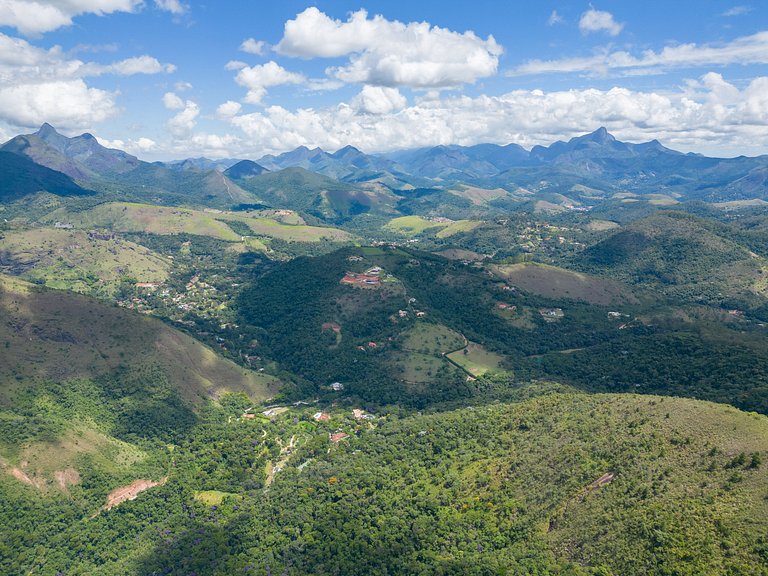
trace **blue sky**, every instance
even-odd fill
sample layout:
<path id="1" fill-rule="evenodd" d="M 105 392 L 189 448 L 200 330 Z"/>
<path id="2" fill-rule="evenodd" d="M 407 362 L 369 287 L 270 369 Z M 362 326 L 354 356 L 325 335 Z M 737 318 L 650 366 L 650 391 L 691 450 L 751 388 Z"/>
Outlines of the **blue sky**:
<path id="1" fill-rule="evenodd" d="M 425 0 L 278 2 L 250 0 L 200 2 L 193 0 L 0 0 L 0 138 L 31 131 L 47 120 L 68 136 L 90 130 L 103 142 L 152 160 L 196 156 L 253 158 L 307 144 L 331 151 L 350 143 L 369 153 L 437 144 L 518 143 L 526 147 L 571 137 L 604 126 L 621 139 L 637 142 L 656 138 L 676 149 L 726 156 L 768 154 L 768 2 L 687 1 L 525 2 L 476 0 L 470 3 Z"/>

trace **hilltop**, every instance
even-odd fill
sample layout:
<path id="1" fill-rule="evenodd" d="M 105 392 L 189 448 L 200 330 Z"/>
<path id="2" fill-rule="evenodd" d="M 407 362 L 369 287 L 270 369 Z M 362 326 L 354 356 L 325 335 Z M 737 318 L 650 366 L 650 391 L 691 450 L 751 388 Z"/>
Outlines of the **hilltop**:
<path id="1" fill-rule="evenodd" d="M 96 452 L 114 446 L 129 452 L 141 449 L 147 440 L 173 437 L 195 422 L 197 411 L 208 402 L 228 392 L 242 392 L 256 401 L 272 396 L 280 385 L 276 377 L 247 370 L 223 358 L 193 338 L 172 328 L 157 320 L 71 293 L 46 289 L 6 276 L 0 276 L 0 343 L 0 424 L 3 430 L 0 452 L 4 467 L 17 466 L 29 476 L 43 483 L 52 481 L 52 471 L 42 458 L 52 443 L 67 442 L 79 430 L 94 436 L 93 445 Z M 108 461 L 83 465 L 80 477 L 120 468 L 120 461 L 109 465 Z M 61 469 L 78 466 L 80 452 L 90 452 L 86 444 L 68 452 L 71 458 L 57 457 Z"/>
<path id="2" fill-rule="evenodd" d="M 470 407 L 440 413 L 400 417 L 393 413 L 377 413 L 358 420 L 347 407 L 327 407 L 327 422 L 315 419 L 313 407 L 282 408 L 282 415 L 239 419 L 235 407 L 216 410 L 176 448 L 167 482 L 84 523 L 61 499 L 46 498 L 47 508 L 34 491 L 0 480 L 3 502 L 25 508 L 39 528 L 26 537 L 22 529 L 4 534 L 7 562 L 47 575 L 60 571 L 95 574 L 231 574 L 240 572 L 305 574 L 348 573 L 384 574 L 430 572 L 481 574 L 504 572 L 551 574 L 618 574 L 627 575 L 768 573 L 765 557 L 768 419 L 721 405 L 653 396 L 575 394 L 543 388 L 524 390 L 517 403 Z M 274 473 L 271 459 L 280 459 L 279 472 Z M 14 519 L 9 528 L 22 526 Z"/>

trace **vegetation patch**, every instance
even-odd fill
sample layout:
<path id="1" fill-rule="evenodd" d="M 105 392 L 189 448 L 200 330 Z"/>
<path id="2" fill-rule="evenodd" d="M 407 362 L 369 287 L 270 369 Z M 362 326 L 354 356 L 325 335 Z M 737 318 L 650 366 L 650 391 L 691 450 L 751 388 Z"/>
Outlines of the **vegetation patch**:
<path id="1" fill-rule="evenodd" d="M 637 303 L 638 301 L 627 286 L 614 281 L 547 265 L 534 263 L 522 263 L 520 264 L 496 266 L 492 269 L 511 284 L 525 291 L 530 292 L 553 299 L 566 298 L 601 305 Z"/>

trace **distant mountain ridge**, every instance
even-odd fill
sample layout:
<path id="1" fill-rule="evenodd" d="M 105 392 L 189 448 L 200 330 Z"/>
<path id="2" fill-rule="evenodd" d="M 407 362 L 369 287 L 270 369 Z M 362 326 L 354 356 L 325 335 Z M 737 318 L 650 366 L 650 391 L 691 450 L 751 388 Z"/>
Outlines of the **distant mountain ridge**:
<path id="1" fill-rule="evenodd" d="M 126 198 L 157 201 L 174 204 L 189 203 L 226 207 L 241 203 L 251 203 L 258 200 L 224 175 L 216 161 L 197 159 L 182 161 L 180 165 L 145 162 L 123 151 L 103 146 L 92 135 L 87 133 L 70 138 L 58 133 L 54 127 L 46 123 L 36 133 L 16 136 L 1 146 L 0 151 L 28 159 L 38 165 L 59 173 L 83 185 L 96 190 L 118 190 Z"/>
<path id="2" fill-rule="evenodd" d="M 285 194 L 297 200 L 284 207 L 295 209 L 313 205 L 315 214 L 352 215 L 370 210 L 371 202 L 364 197 L 374 187 L 386 190 L 434 189 L 439 193 L 464 184 L 490 190 L 501 189 L 513 194 L 560 194 L 586 206 L 611 198 L 615 193 L 664 194 L 680 199 L 714 202 L 768 198 L 768 156 L 727 158 L 714 158 L 671 150 L 657 140 L 636 144 L 619 141 L 603 127 L 584 135 L 527 150 L 516 144 L 446 145 L 381 154 L 366 154 L 350 144 L 332 153 L 316 148 L 300 147 L 278 155 L 267 155 L 255 160 L 212 160 L 204 158 L 148 163 L 122 151 L 104 147 L 90 134 L 67 138 L 45 123 L 35 134 L 17 136 L 1 146 L 0 150 L 24 156 L 36 163 L 62 173 L 81 183 L 113 183 L 145 200 L 167 197 L 167 204 L 188 202 L 219 207 L 277 201 Z M 301 176 L 302 199 L 286 190 L 274 197 L 276 180 L 283 180 L 279 187 L 291 186 L 298 173 L 274 176 L 285 170 L 306 170 L 335 182 Z M 343 207 L 327 210 L 321 206 L 337 202 L 327 196 L 330 190 L 343 190 Z M 381 198 L 372 204 L 390 204 L 386 211 L 398 212 L 393 199 Z M 272 189 L 265 197 L 258 194 Z"/>

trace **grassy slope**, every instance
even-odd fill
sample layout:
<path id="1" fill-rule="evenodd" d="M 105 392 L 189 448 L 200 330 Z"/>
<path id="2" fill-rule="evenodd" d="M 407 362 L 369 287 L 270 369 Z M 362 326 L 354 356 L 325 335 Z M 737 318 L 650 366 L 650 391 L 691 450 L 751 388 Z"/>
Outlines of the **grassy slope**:
<path id="1" fill-rule="evenodd" d="M 194 423 L 207 399 L 216 398 L 227 392 L 243 392 L 254 402 L 273 396 L 279 383 L 275 377 L 246 370 L 223 358 L 194 339 L 155 320 L 75 294 L 44 289 L 13 278 L 0 276 L 0 484 L 29 485 L 46 494 L 63 492 L 82 504 L 102 500 L 108 491 L 139 478 L 160 479 L 169 456 L 164 446 L 174 438 L 181 437 Z"/>
<path id="2" fill-rule="evenodd" d="M 39 281 L 50 287 L 91 294 L 108 295 L 113 293 L 122 276 L 132 277 L 141 282 L 161 282 L 168 278 L 169 262 L 146 248 L 131 242 L 119 239 L 111 241 L 91 240 L 83 230 L 34 229 L 20 232 L 8 231 L 0 241 L 0 265 L 8 271 L 25 279 Z"/>
<path id="3" fill-rule="evenodd" d="M 385 230 L 408 236 L 414 236 L 431 229 L 440 228 L 436 235 L 440 238 L 446 238 L 458 233 L 471 230 L 479 225 L 480 221 L 462 220 L 451 222 L 435 222 L 425 219 L 420 216 L 402 216 L 391 220 L 384 226 Z"/>
<path id="4" fill-rule="evenodd" d="M 141 204 L 117 202 L 103 204 L 82 213 L 55 212 L 48 216 L 48 220 L 60 220 L 70 222 L 79 228 L 98 227 L 108 228 L 120 232 L 144 232 L 158 234 L 186 233 L 207 236 L 230 242 L 241 242 L 241 236 L 233 231 L 223 220 L 229 220 L 246 224 L 257 235 L 293 241 L 315 242 L 325 238 L 332 240 L 342 241 L 350 238 L 349 234 L 336 229 L 308 226 L 283 224 L 272 219 L 255 216 L 245 216 L 235 213 L 220 211 L 205 211 L 176 207 L 163 207 Z"/>
<path id="5" fill-rule="evenodd" d="M 566 298 L 601 305 L 636 303 L 637 300 L 628 287 L 614 281 L 547 265 L 532 263 L 517 264 L 493 267 L 495 272 L 512 284 L 524 290 L 550 298 Z"/>
<path id="6" fill-rule="evenodd" d="M 257 400 L 270 396 L 269 381 L 274 379 L 241 368 L 222 358 L 192 338 L 167 326 L 159 321 L 97 302 L 89 298 L 63 292 L 40 289 L 19 280 L 0 276 L 0 308 L 3 320 L 0 326 L 0 377 L 2 384 L 0 400 L 7 402 L 11 390 L 32 385 L 37 378 L 59 381 L 75 378 L 93 378 L 128 366 L 157 364 L 187 401 L 193 402 L 228 391 L 244 391 Z"/>
<path id="7" fill-rule="evenodd" d="M 766 261 L 736 242 L 720 234 L 712 222 L 678 212 L 661 212 L 631 223 L 597 244 L 590 247 L 580 255 L 576 264 L 587 271 L 609 276 L 623 281 L 652 287 L 665 294 L 689 300 L 716 302 L 726 296 L 734 296 L 751 301 L 764 297 Z"/>

